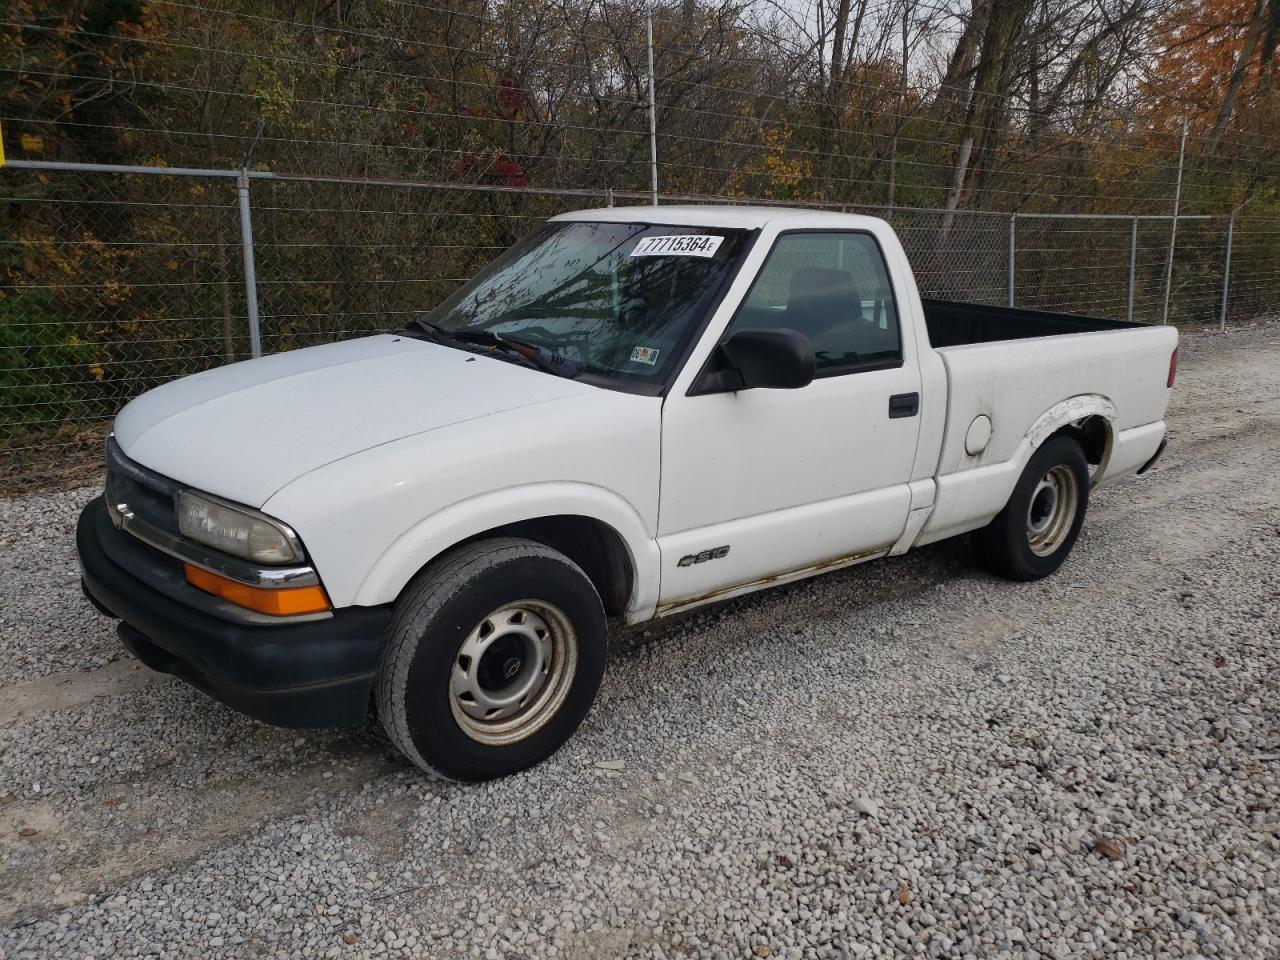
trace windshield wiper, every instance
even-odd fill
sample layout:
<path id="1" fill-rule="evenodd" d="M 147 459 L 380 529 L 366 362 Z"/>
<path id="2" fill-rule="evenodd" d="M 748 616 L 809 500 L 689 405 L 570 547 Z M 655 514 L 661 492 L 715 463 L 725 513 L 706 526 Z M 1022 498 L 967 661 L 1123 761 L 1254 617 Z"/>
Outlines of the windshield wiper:
<path id="1" fill-rule="evenodd" d="M 407 325 L 430 341 L 452 346 L 465 345 L 474 345 L 503 351 L 504 356 L 508 356 L 536 369 L 558 376 L 569 378 L 575 377 L 582 371 L 577 364 L 547 355 L 537 346 L 518 339 L 504 336 L 487 331 L 450 331 L 420 317 L 414 317 Z"/>
<path id="2" fill-rule="evenodd" d="M 428 340 L 434 342 L 448 345 L 453 342 L 453 335 L 446 331 L 441 327 L 416 315 L 407 322 L 404 332 L 409 336 Z"/>
<path id="3" fill-rule="evenodd" d="M 489 331 L 461 331 L 446 334 L 463 343 L 470 343 L 502 350 L 506 355 L 523 360 L 529 365 L 549 374 L 571 378 L 581 372 L 577 364 L 556 358 L 545 353 L 540 347 L 519 339 L 493 333 Z"/>

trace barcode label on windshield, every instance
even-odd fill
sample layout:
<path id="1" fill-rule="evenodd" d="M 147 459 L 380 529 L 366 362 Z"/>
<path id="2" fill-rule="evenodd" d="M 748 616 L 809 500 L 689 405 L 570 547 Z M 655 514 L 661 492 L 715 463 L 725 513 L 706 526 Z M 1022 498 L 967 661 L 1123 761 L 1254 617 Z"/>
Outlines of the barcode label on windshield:
<path id="1" fill-rule="evenodd" d="M 630 257 L 647 256 L 691 256 L 708 258 L 714 256 L 724 238 L 719 236 L 705 235 L 669 235 L 665 236 L 649 236 L 641 239 L 631 253 Z"/>

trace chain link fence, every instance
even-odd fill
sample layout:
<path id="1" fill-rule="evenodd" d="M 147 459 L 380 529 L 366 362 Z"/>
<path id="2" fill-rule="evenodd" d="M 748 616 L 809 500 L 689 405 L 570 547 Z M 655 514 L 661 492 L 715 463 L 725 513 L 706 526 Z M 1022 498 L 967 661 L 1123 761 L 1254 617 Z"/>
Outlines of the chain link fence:
<path id="1" fill-rule="evenodd" d="M 272 352 L 403 327 L 410 317 L 430 307 L 546 217 L 571 209 L 603 205 L 605 193 L 572 198 L 533 192 L 494 193 L 367 182 L 332 182 L 305 180 L 257 180 L 252 185 L 254 243 L 263 351 Z"/>
<path id="2" fill-rule="evenodd" d="M 586 190 L 484 187 L 253 173 L 247 184 L 256 282 L 248 285 L 236 170 L 181 174 L 110 172 L 30 164 L 0 173 L 0 203 L 5 211 L 0 263 L 0 470 L 10 494 L 96 469 L 102 436 L 115 413 L 128 399 L 162 382 L 251 356 L 254 308 L 264 353 L 403 327 L 409 316 L 428 307 L 543 218 L 565 210 L 645 198 Z M 911 258 L 922 293 L 929 297 L 1021 306 L 1159 323 L 1164 315 L 1172 220 L 1167 217 L 1020 215 L 931 209 L 842 206 L 845 210 L 885 217 L 896 228 Z M 1197 325 L 1267 314 L 1276 286 L 1280 222 L 1185 216 L 1179 220 L 1168 293 L 1170 322 Z M 1230 277 L 1227 273 L 1228 229 L 1232 231 Z"/>
<path id="3" fill-rule="evenodd" d="M 223 183 L 200 178 L 104 176 L 100 174 L 7 170 L 0 181 L 0 198 L 5 210 L 0 259 L 0 469 L 11 491 L 57 476 L 87 448 L 97 455 L 104 426 L 126 400 L 159 383 L 246 355 L 247 334 L 235 195 Z"/>

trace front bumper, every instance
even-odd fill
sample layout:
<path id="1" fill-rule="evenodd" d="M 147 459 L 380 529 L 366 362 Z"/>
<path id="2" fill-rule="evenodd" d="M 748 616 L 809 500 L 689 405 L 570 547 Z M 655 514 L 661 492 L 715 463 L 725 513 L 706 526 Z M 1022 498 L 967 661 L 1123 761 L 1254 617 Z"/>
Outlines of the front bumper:
<path id="1" fill-rule="evenodd" d="M 338 610 L 329 618 L 278 624 L 242 623 L 218 614 L 219 607 L 208 595 L 185 583 L 179 562 L 148 547 L 111 524 L 103 498 L 92 500 L 81 513 L 76 534 L 84 591 L 98 609 L 122 621 L 118 629 L 123 643 L 147 667 L 178 676 L 234 709 L 277 726 L 301 728 L 361 725 L 368 719 L 374 675 L 391 617 L 391 607 L 356 607 Z"/>

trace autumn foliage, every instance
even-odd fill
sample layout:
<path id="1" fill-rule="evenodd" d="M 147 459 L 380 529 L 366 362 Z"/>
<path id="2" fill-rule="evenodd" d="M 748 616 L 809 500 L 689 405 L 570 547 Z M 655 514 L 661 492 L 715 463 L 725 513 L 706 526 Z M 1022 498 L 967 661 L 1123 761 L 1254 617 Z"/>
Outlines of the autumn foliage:
<path id="1" fill-rule="evenodd" d="M 0 26 L 0 119 L 9 158 L 235 169 L 262 123 L 250 163 L 258 169 L 346 177 L 346 184 L 254 183 L 253 202 L 261 305 L 269 350 L 391 325 L 440 296 L 542 216 L 582 200 L 526 191 L 570 187 L 641 200 L 650 186 L 644 4 L 580 0 L 406 3 L 402 0 L 8 0 Z M 1163 213 L 1170 208 L 1182 120 L 1187 120 L 1184 210 L 1274 216 L 1277 132 L 1275 97 L 1280 0 L 822 0 L 814 6 L 675 0 L 654 10 L 658 147 L 663 192 L 721 198 L 1012 212 Z M 244 301 L 235 190 L 228 180 L 3 172 L 0 177 L 6 244 L 0 251 L 0 444 L 32 445 L 48 424 L 100 421 L 140 387 L 246 354 Z M 401 190 L 359 184 L 364 177 L 478 188 Z"/>

